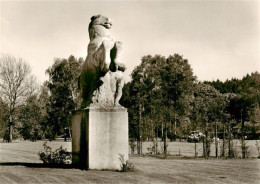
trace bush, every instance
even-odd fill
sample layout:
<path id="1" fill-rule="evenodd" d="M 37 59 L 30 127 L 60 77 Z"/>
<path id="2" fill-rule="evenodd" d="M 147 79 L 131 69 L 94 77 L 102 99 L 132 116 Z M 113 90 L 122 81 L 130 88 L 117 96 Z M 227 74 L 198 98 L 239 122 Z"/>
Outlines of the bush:
<path id="1" fill-rule="evenodd" d="M 237 142 L 235 142 L 232 140 L 231 142 L 230 153 L 229 157 L 232 158 L 237 158 L 238 156 L 238 149 Z"/>
<path id="2" fill-rule="evenodd" d="M 129 144 L 129 145 L 131 149 L 131 154 L 134 154 L 136 146 L 135 141 L 134 139 L 130 139 Z"/>
<path id="3" fill-rule="evenodd" d="M 155 154 L 160 155 L 161 153 L 158 149 L 158 141 L 157 144 L 155 140 L 153 140 L 153 144 L 151 145 L 149 145 L 151 146 L 146 149 L 150 152 L 147 154 L 152 155 L 157 155 Z"/>
<path id="4" fill-rule="evenodd" d="M 44 151 L 39 151 L 38 154 L 40 158 L 40 160 L 42 160 L 44 164 L 71 164 L 72 162 L 72 156 L 71 152 L 68 152 L 67 149 L 63 149 L 62 146 L 54 151 L 53 152 L 51 147 L 47 145 L 47 142 L 43 143 Z"/>
<path id="5" fill-rule="evenodd" d="M 119 159 L 121 163 L 120 168 L 121 166 L 121 170 L 119 171 L 123 172 L 127 172 L 135 170 L 134 169 L 134 165 L 128 161 L 125 161 L 124 156 L 123 154 L 119 154 Z"/>

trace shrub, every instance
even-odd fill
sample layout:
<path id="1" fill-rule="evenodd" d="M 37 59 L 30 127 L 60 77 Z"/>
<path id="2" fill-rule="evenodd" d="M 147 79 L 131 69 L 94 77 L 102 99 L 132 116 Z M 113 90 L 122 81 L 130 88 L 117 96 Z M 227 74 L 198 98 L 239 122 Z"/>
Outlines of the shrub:
<path id="1" fill-rule="evenodd" d="M 47 142 L 43 143 L 44 151 L 39 151 L 38 154 L 40 158 L 40 160 L 42 160 L 44 164 L 71 164 L 72 162 L 72 157 L 71 152 L 68 152 L 67 149 L 63 149 L 63 147 L 62 146 L 54 151 L 53 152 L 51 147 L 47 145 Z"/>
<path id="2" fill-rule="evenodd" d="M 134 139 L 130 139 L 129 144 L 129 145 L 131 149 L 131 154 L 134 154 L 136 146 L 135 141 Z"/>
<path id="3" fill-rule="evenodd" d="M 241 144 L 242 158 L 249 158 L 250 156 L 250 151 L 249 146 L 248 146 L 246 141 L 245 140 L 241 138 L 240 141 Z"/>
<path id="4" fill-rule="evenodd" d="M 158 149 L 158 142 L 157 144 L 155 140 L 153 140 L 153 144 L 151 145 L 149 145 L 151 146 L 146 149 L 150 152 L 147 154 L 152 155 L 161 154 L 159 150 Z"/>
<path id="5" fill-rule="evenodd" d="M 127 172 L 135 170 L 134 169 L 134 165 L 128 161 L 125 161 L 124 156 L 123 154 L 119 154 L 119 159 L 121 163 L 120 168 L 121 166 L 121 170 L 119 171 L 123 172 Z"/>
<path id="6" fill-rule="evenodd" d="M 230 149 L 229 157 L 232 158 L 237 158 L 238 156 L 238 150 L 237 141 L 236 143 L 233 139 L 231 142 Z"/>

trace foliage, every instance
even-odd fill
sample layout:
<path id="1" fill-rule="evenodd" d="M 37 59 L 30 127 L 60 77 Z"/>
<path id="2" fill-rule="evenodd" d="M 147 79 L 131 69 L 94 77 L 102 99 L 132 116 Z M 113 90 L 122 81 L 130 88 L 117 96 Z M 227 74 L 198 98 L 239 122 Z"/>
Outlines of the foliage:
<path id="1" fill-rule="evenodd" d="M 162 66 L 162 69 L 160 73 L 161 77 L 161 82 L 163 101 L 163 105 L 169 108 L 169 112 L 173 112 L 174 116 L 175 114 L 179 120 L 183 116 L 187 117 L 189 115 L 191 108 L 190 104 L 192 100 L 192 96 L 196 79 L 189 64 L 188 65 L 188 60 L 182 58 L 182 56 L 176 54 L 173 56 L 169 56 L 166 61 L 166 64 Z M 168 115 L 171 116 L 171 114 Z"/>
<path id="2" fill-rule="evenodd" d="M 19 117 L 18 117 L 21 124 L 21 126 L 19 129 L 20 135 L 26 140 L 36 141 L 38 139 L 36 138 L 41 138 L 42 133 L 41 132 L 41 127 L 40 122 L 42 118 L 42 115 L 40 109 L 40 105 L 39 103 L 36 95 L 35 95 L 28 98 L 25 105 L 21 106 L 19 110 Z"/>
<path id="3" fill-rule="evenodd" d="M 7 104 L 4 103 L 0 97 L 0 138 L 4 138 L 4 140 L 8 140 L 8 112 L 7 108 L 8 110 Z"/>
<path id="4" fill-rule="evenodd" d="M 130 137 L 135 138 L 139 141 L 146 140 L 153 140 L 154 137 L 160 137 L 165 140 L 168 133 L 170 137 L 174 138 L 173 133 L 176 134 L 176 123 L 180 124 L 190 113 L 192 97 L 195 81 L 196 79 L 187 60 L 182 58 L 182 56 L 176 54 L 167 58 L 157 55 L 153 57 L 149 55 L 142 58 L 141 64 L 134 69 L 131 75 L 132 76 L 132 80 L 124 86 L 122 99 L 120 101 L 122 105 L 128 108 L 129 112 L 129 133 Z"/>
<path id="5" fill-rule="evenodd" d="M 210 82 L 208 81 L 196 84 L 196 78 L 193 74 L 192 69 L 185 58 L 177 54 L 167 58 L 159 55 L 153 56 L 149 55 L 142 57 L 141 64 L 136 67 L 131 74 L 132 80 L 124 86 L 122 99 L 120 101 L 122 105 L 128 108 L 129 112 L 129 136 L 137 140 L 137 150 L 142 150 L 140 141 L 151 140 L 160 137 L 164 142 L 164 151 L 167 152 L 167 148 L 166 137 L 171 139 L 171 141 L 177 138 L 185 138 L 193 130 L 199 130 L 203 131 L 205 135 L 203 151 L 206 157 L 210 155 L 210 146 L 211 138 L 220 136 L 221 133 L 224 140 L 228 134 L 228 141 L 224 141 L 223 148 L 223 155 L 225 155 L 225 143 L 228 143 L 228 151 L 231 158 L 233 153 L 232 138 L 244 137 L 248 134 L 252 138 L 258 138 L 260 130 L 260 74 L 256 72 L 247 75 L 240 80 L 235 78 L 222 82 L 218 80 Z M 246 152 L 246 146 L 242 146 L 242 153 Z M 216 146 L 216 156 L 218 156 L 218 146 Z M 152 150 L 158 152 L 158 148 L 153 147 Z M 216 140 L 215 144 L 218 144 Z"/>
<path id="6" fill-rule="evenodd" d="M 49 104 L 50 93 L 49 95 L 48 83 L 46 80 L 41 87 L 40 92 L 38 99 L 38 103 L 37 103 L 39 107 L 40 118 L 39 123 L 41 128 L 42 136 L 43 137 L 48 139 L 49 137 L 52 141 L 54 139 L 53 134 L 51 130 L 48 125 L 48 120 L 47 107 L 48 102 Z M 53 138 L 50 138 L 51 137 Z"/>
<path id="7" fill-rule="evenodd" d="M 35 82 L 35 77 L 31 76 L 30 75 L 31 70 L 29 65 L 21 58 L 16 58 L 12 56 L 8 55 L 3 55 L 0 59 L 0 93 L 2 101 L 7 105 L 8 119 L 8 129 L 9 133 L 8 137 L 8 141 L 11 142 L 14 129 L 16 125 L 17 119 L 17 107 L 21 105 L 25 102 L 27 98 L 33 95 L 37 90 L 37 85 Z"/>
<path id="8" fill-rule="evenodd" d="M 246 144 L 249 142 L 244 141 L 246 140 L 240 139 L 241 148 L 242 152 L 242 158 L 249 158 L 250 156 L 250 150 L 248 145 Z"/>
<path id="9" fill-rule="evenodd" d="M 149 156 L 150 155 L 158 155 L 159 153 L 159 155 L 163 153 L 159 151 L 161 150 L 158 150 L 158 141 L 157 143 L 154 139 L 153 141 L 153 143 L 154 144 L 150 145 L 151 146 L 147 148 Z"/>
<path id="10" fill-rule="evenodd" d="M 49 135 L 47 135 L 50 140 L 54 139 L 56 135 L 60 135 L 65 134 L 65 141 L 66 139 L 66 130 L 70 129 L 70 123 L 72 111 L 76 110 L 80 100 L 79 93 L 77 86 L 77 79 L 80 72 L 80 66 L 82 59 L 77 60 L 74 56 L 71 56 L 67 59 L 55 59 L 54 65 L 45 71 L 49 74 L 49 80 L 47 84 L 50 91 L 49 101 L 48 101 L 46 110 L 47 114 L 47 120 L 44 125 L 46 129 L 48 129 Z"/>
<path id="11" fill-rule="evenodd" d="M 72 162 L 72 157 L 71 153 L 66 150 L 68 149 L 63 149 L 62 146 L 54 151 L 53 152 L 51 147 L 47 145 L 47 142 L 43 143 L 44 151 L 39 151 L 38 154 L 40 158 L 40 160 L 42 160 L 44 164 L 71 164 Z"/>
<path id="12" fill-rule="evenodd" d="M 123 154 L 119 154 L 120 165 L 121 169 L 121 170 L 119 171 L 124 172 L 134 171 L 134 165 L 128 161 L 125 161 L 124 155 Z"/>
<path id="13" fill-rule="evenodd" d="M 257 139 L 255 145 L 258 153 L 258 157 L 260 160 L 260 141 L 257 141 Z"/>
<path id="14" fill-rule="evenodd" d="M 215 122 L 215 127 L 217 121 L 221 121 L 225 115 L 224 111 L 225 107 L 225 99 L 223 95 L 217 91 L 214 87 L 204 84 L 199 83 L 195 88 L 193 106 L 193 121 L 198 122 L 206 137 L 205 138 L 203 142 L 203 152 L 205 157 L 209 157 L 210 153 L 210 136 L 209 134 L 212 130 L 212 123 Z"/>
<path id="15" fill-rule="evenodd" d="M 217 89 L 223 94 L 234 94 L 232 98 L 230 98 L 227 109 L 227 112 L 230 116 L 230 118 L 236 120 L 237 124 L 241 123 L 240 128 L 241 126 L 241 135 L 245 135 L 248 130 L 249 131 L 256 134 L 260 129 L 260 120 L 259 116 L 260 108 L 260 74 L 257 72 L 253 72 L 255 73 L 248 74 L 240 80 L 236 79 L 227 80 L 224 82 L 218 81 L 220 80 L 210 82 L 206 81 L 203 83 L 213 86 Z M 244 122 L 251 121 L 251 126 L 247 131 Z"/>
<path id="16" fill-rule="evenodd" d="M 238 147 L 236 142 L 234 141 L 232 141 L 231 144 L 229 156 L 229 158 L 237 158 L 238 156 Z"/>
<path id="17" fill-rule="evenodd" d="M 129 144 L 131 151 L 132 154 L 134 154 L 136 146 L 135 141 L 134 139 L 130 139 Z"/>
<path id="18" fill-rule="evenodd" d="M 228 127 L 236 137 L 241 138 L 242 158 L 247 158 L 248 150 L 245 141 L 246 134 L 249 139 L 258 139 L 260 130 L 260 74 L 257 72 L 253 72 L 255 73 L 248 74 L 240 80 L 236 79 L 227 80 L 224 82 L 218 81 L 220 80 L 210 82 L 206 81 L 203 83 L 213 86 L 217 89 L 223 94 L 227 97 L 227 105 L 225 109 L 226 117 L 223 123 L 223 127 Z M 232 157 L 232 148 L 229 148 L 229 157 Z M 232 124 L 226 123 L 227 126 L 225 126 L 225 122 L 231 122 L 232 121 L 236 122 Z M 223 128 L 223 133 L 224 135 L 225 128 Z M 231 145 L 229 142 L 229 146 Z M 231 134 L 231 132 L 228 133 Z"/>

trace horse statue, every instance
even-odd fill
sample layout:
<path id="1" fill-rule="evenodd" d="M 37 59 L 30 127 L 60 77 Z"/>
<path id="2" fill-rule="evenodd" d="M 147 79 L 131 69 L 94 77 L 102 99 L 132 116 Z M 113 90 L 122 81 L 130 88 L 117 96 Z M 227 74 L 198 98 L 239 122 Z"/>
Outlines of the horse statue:
<path id="1" fill-rule="evenodd" d="M 100 15 L 92 16 L 89 26 L 89 34 L 90 42 L 88 45 L 88 54 L 84 63 L 83 64 L 81 73 L 79 78 L 79 82 L 82 99 L 81 107 L 84 108 L 88 107 L 94 104 L 97 106 L 105 106 L 104 101 L 111 103 L 108 107 L 119 106 L 118 102 L 122 94 L 122 90 L 123 84 L 122 79 L 122 73 L 126 68 L 124 64 L 119 62 L 120 58 L 120 54 L 122 49 L 122 42 L 115 42 L 111 36 L 109 30 L 112 26 L 112 20 L 104 16 Z"/>

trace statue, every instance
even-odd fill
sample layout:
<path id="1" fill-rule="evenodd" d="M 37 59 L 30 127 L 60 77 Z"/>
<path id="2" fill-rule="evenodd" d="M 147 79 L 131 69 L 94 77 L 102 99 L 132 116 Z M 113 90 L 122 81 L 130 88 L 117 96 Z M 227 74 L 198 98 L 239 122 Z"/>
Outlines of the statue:
<path id="1" fill-rule="evenodd" d="M 89 26 L 89 34 L 90 42 L 88 46 L 88 54 L 82 68 L 81 74 L 79 80 L 81 92 L 82 100 L 82 108 L 90 107 L 99 108 L 110 108 L 119 107 L 119 101 L 122 95 L 122 90 L 124 83 L 122 75 L 126 68 L 124 64 L 120 63 L 120 55 L 122 48 L 122 42 L 114 42 L 114 41 L 109 32 L 112 25 L 112 21 L 108 18 L 102 15 L 92 16 Z"/>
<path id="2" fill-rule="evenodd" d="M 109 32 L 113 22 L 108 18 L 102 15 L 92 16 L 89 26 L 89 34 L 90 42 L 88 45 L 88 53 L 85 61 L 83 64 L 79 79 L 79 83 L 82 99 L 81 109 L 76 111 L 72 114 L 72 118 L 71 122 L 72 126 L 72 163 L 82 168 L 93 169 L 110 169 L 117 170 L 121 168 L 121 163 L 118 158 L 119 154 L 125 155 L 125 160 L 128 160 L 128 113 L 126 108 L 123 107 L 118 103 L 122 95 L 122 89 L 124 84 L 123 73 L 126 68 L 124 64 L 120 62 L 120 54 L 122 50 L 122 43 L 114 41 Z"/>
<path id="3" fill-rule="evenodd" d="M 116 72 L 112 73 L 112 77 L 111 77 L 112 79 L 110 85 L 111 83 L 111 89 L 114 94 L 114 103 L 116 107 L 119 107 L 120 106 L 119 101 L 122 95 L 122 91 L 124 84 L 123 76 L 123 72 L 124 72 L 126 68 L 124 64 L 122 63 L 118 63 L 118 70 Z"/>

